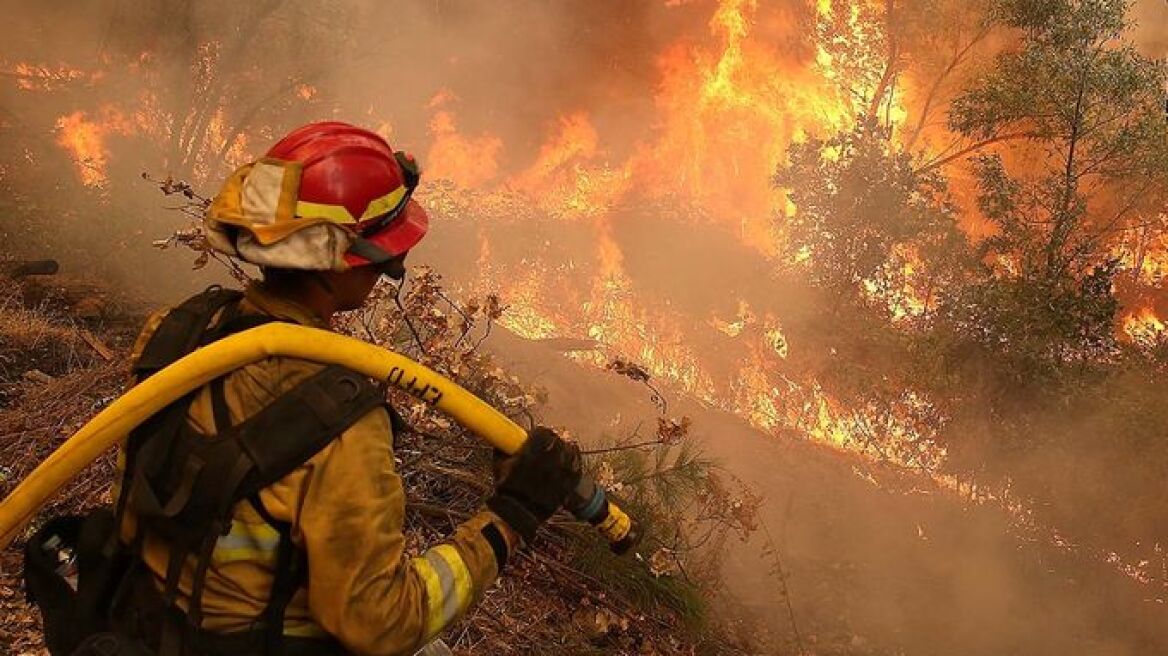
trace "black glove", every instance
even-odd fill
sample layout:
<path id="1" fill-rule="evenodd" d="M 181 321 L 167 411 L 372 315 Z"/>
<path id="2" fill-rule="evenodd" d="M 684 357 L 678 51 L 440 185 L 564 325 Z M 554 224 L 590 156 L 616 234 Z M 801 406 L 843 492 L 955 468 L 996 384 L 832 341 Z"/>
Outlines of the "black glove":
<path id="1" fill-rule="evenodd" d="M 548 428 L 538 427 L 531 431 L 520 452 L 496 462 L 496 493 L 487 501 L 487 505 L 529 544 L 539 528 L 563 504 L 580 480 L 582 473 L 582 460 L 579 448 L 564 441 Z"/>

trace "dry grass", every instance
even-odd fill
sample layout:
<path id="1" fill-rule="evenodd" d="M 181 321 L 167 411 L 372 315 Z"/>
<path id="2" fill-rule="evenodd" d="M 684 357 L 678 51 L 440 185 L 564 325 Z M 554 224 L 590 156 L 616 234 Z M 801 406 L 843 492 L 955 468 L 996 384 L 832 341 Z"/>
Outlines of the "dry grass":
<path id="1" fill-rule="evenodd" d="M 19 395 L 11 405 L 0 409 L 0 493 L 5 495 L 39 463 L 116 395 L 125 379 L 125 374 L 119 367 L 104 365 L 98 367 L 78 369 L 44 384 L 27 381 L 21 383 Z M 94 463 L 64 489 L 45 511 L 50 513 L 73 512 L 108 500 L 108 487 L 113 471 L 112 452 Z"/>
<path id="2" fill-rule="evenodd" d="M 10 281 L 0 281 L 4 292 L 0 299 L 0 496 L 4 496 L 40 462 L 117 393 L 126 377 L 119 366 L 105 363 L 81 337 L 80 328 L 66 316 L 39 309 L 23 308 L 19 291 Z M 25 601 L 21 579 L 20 545 L 0 552 L 0 613 L 5 619 L 0 625 L 0 653 L 16 655 L 44 654 L 38 615 Z M 112 453 L 106 454 L 58 493 L 37 519 L 78 510 L 106 502 L 114 469 Z M 30 379 L 24 375 L 32 369 L 51 374 L 52 378 Z"/>
<path id="3" fill-rule="evenodd" d="M 8 386 L 18 382 L 26 372 L 36 370 L 55 376 L 94 365 L 101 359 L 82 337 L 81 327 L 68 315 L 50 310 L 46 307 L 25 308 L 19 286 L 10 280 L 0 276 L 0 386 Z"/>
<path id="4" fill-rule="evenodd" d="M 94 369 L 79 369 L 47 384 L 21 383 L 21 391 L 15 403 L 0 410 L 0 496 L 8 494 L 17 481 L 22 479 L 118 389 L 124 377 L 113 366 L 104 366 Z M 0 552 L 0 613 L 5 619 L 0 625 L 0 653 L 16 655 L 44 654 L 40 633 L 39 616 L 25 601 L 21 580 L 21 558 L 18 546 Z M 34 525 L 43 518 L 79 510 L 106 502 L 114 468 L 111 451 L 89 467 L 60 492 L 41 513 Z"/>

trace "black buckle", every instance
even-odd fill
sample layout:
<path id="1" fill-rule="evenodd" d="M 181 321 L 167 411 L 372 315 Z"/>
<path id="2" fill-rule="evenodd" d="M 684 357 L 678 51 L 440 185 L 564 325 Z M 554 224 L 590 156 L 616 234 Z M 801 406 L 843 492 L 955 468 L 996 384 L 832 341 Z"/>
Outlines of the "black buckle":
<path id="1" fill-rule="evenodd" d="M 372 220 L 358 232 L 363 236 L 382 230 L 400 216 L 410 201 L 413 193 L 420 182 L 420 169 L 416 159 L 411 155 L 403 151 L 394 151 L 394 157 L 402 171 L 406 192 L 400 202 L 388 212 Z"/>
<path id="2" fill-rule="evenodd" d="M 402 151 L 394 151 L 394 157 L 402 170 L 405 184 L 408 190 L 411 191 L 419 185 L 421 172 L 419 165 L 413 155 Z"/>

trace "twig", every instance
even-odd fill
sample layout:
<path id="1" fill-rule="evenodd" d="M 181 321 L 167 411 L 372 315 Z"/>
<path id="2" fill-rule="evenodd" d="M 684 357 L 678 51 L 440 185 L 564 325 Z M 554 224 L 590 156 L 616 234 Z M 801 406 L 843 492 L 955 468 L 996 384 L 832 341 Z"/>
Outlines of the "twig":
<path id="1" fill-rule="evenodd" d="M 89 331 L 85 329 L 78 329 L 78 334 L 101 358 L 107 362 L 112 361 L 114 356 L 111 350 L 98 338 Z"/>
<path id="2" fill-rule="evenodd" d="M 471 517 L 470 513 L 454 510 L 450 508 L 433 504 L 414 502 L 407 502 L 406 507 L 407 511 L 414 511 L 422 515 L 436 518 L 449 520 L 452 523 L 464 521 Z"/>
<path id="3" fill-rule="evenodd" d="M 401 301 L 401 294 L 405 284 L 404 280 L 396 285 L 395 292 L 393 297 L 395 305 L 400 311 L 404 320 L 416 343 L 423 355 L 429 355 L 421 338 L 409 316 L 408 312 Z"/>
<path id="4" fill-rule="evenodd" d="M 632 444 L 615 446 L 611 447 L 591 450 L 584 450 L 580 452 L 584 455 L 591 455 L 622 451 L 653 446 L 657 446 L 662 444 L 661 439 L 648 441 Z"/>
<path id="5" fill-rule="evenodd" d="M 475 488 L 485 494 L 493 491 L 493 487 L 489 484 L 484 482 L 465 472 L 447 468 L 431 463 L 423 463 L 418 465 L 418 469 L 450 478 Z"/>
<path id="6" fill-rule="evenodd" d="M 493 320 L 488 319 L 484 333 L 475 344 L 472 350 L 477 351 L 489 336 L 490 336 L 492 327 L 494 324 Z"/>
<path id="7" fill-rule="evenodd" d="M 782 595 L 788 614 L 789 619 L 800 655 L 806 652 L 793 608 L 786 572 L 783 566 L 779 547 L 773 539 L 765 522 L 760 519 L 760 525 L 763 531 L 766 547 L 763 553 L 769 553 L 773 558 L 776 566 L 774 572 L 779 580 Z"/>
<path id="8" fill-rule="evenodd" d="M 460 307 L 450 299 L 439 289 L 435 291 L 436 295 L 444 301 L 460 315 L 463 319 L 463 329 L 457 340 L 454 343 L 453 348 L 457 349 L 470 331 L 474 325 L 474 320 Z"/>

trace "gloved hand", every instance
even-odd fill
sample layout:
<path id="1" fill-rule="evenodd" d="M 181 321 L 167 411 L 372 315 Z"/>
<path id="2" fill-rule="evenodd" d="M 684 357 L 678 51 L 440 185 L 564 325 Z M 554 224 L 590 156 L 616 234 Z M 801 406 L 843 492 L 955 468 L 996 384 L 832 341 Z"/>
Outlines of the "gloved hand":
<path id="1" fill-rule="evenodd" d="M 487 502 L 487 506 L 528 543 L 532 541 L 539 527 L 562 505 L 578 483 L 582 474 L 582 460 L 579 448 L 564 441 L 550 429 L 538 427 L 530 432 L 527 440 L 519 453 L 496 461 L 496 492 Z"/>

